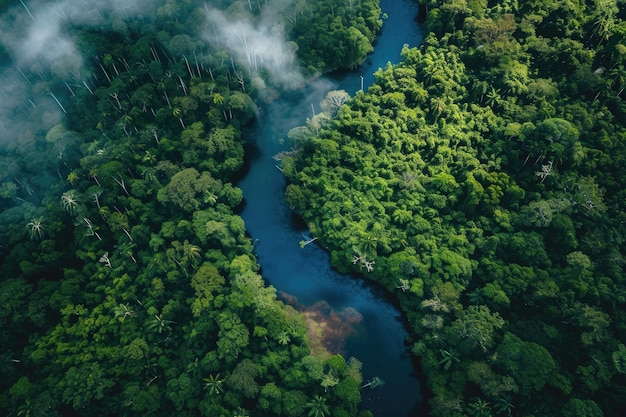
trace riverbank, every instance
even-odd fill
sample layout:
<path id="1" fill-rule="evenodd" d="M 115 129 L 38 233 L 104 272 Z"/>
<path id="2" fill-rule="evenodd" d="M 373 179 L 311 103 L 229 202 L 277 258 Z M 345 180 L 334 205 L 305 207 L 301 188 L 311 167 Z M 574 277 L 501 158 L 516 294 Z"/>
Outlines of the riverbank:
<path id="1" fill-rule="evenodd" d="M 331 74 L 312 81 L 304 88 L 282 96 L 263 106 L 257 126 L 247 132 L 249 166 L 245 177 L 236 184 L 243 190 L 246 203 L 241 214 L 246 224 L 247 231 L 256 243 L 255 251 L 265 279 L 278 290 L 296 297 L 298 302 L 304 306 L 324 305 L 325 312 L 339 328 L 352 327 L 348 333 L 341 332 L 341 338 L 350 335 L 341 343 L 344 355 L 356 357 L 363 362 L 363 373 L 366 380 L 379 375 L 386 384 L 373 390 L 368 388 L 362 391 L 363 407 L 373 409 L 376 416 L 392 416 L 421 415 L 421 388 L 410 353 L 405 344 L 406 332 L 400 311 L 393 306 L 383 289 L 364 280 L 340 274 L 331 269 L 329 255 L 314 243 L 301 249 L 299 243 L 308 232 L 295 217 L 283 200 L 285 181 L 272 156 L 287 149 L 286 140 L 289 129 L 301 125 L 319 109 L 319 103 L 330 90 L 343 89 L 353 94 L 360 90 L 362 81 L 365 89 L 374 81 L 373 72 L 388 62 L 398 62 L 403 44 L 420 45 L 421 36 L 413 18 L 417 10 L 416 5 L 408 0 L 384 0 L 381 6 L 388 17 L 376 42 L 374 52 L 357 71 Z M 358 315 L 361 319 L 355 322 L 346 323 Z M 346 309 L 354 313 L 346 316 Z"/>

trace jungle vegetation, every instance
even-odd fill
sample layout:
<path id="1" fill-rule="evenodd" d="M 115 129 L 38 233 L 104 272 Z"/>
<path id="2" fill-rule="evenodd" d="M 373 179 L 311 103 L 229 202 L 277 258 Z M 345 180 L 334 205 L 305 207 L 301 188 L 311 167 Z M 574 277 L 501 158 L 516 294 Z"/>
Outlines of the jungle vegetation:
<path id="1" fill-rule="evenodd" d="M 271 12 L 308 77 L 333 68 L 349 68 L 363 61 L 380 26 L 378 1 L 366 0 L 340 5 L 332 0 L 314 2 L 157 0 L 143 3 L 141 10 L 106 8 L 103 2 L 5 2 L 4 24 L 13 26 L 0 34 L 2 56 L 0 188 L 0 414 L 8 416 L 302 416 L 368 416 L 372 413 L 357 410 L 362 382 L 359 361 L 319 350 L 313 351 L 303 315 L 276 298 L 276 290 L 263 282 L 244 223 L 237 213 L 243 193 L 231 182 L 244 163 L 242 129 L 253 121 L 258 110 L 255 101 L 278 93 L 266 70 L 253 70 L 236 59 L 224 42 L 241 43 L 243 39 L 224 39 L 214 43 L 209 6 L 233 19 L 261 25 L 264 14 Z M 38 28 L 62 29 L 63 37 L 41 38 L 46 50 L 25 60 L 8 44 Z M 50 54 L 69 50 L 80 53 L 50 59 Z M 328 37 L 313 43 L 312 35 L 321 31 Z"/>
<path id="2" fill-rule="evenodd" d="M 335 269 L 360 273 L 395 293 L 410 328 L 413 353 L 419 358 L 429 392 L 430 415 L 439 417 L 538 416 L 622 416 L 626 409 L 626 276 L 625 272 L 626 200 L 626 5 L 623 0 L 553 1 L 424 0 L 426 40 L 421 47 L 402 50 L 403 62 L 379 69 L 374 86 L 337 106 L 326 105 L 326 112 L 289 133 L 295 155 L 286 156 L 281 163 L 289 181 L 285 199 L 308 224 L 316 241 L 329 250 Z"/>

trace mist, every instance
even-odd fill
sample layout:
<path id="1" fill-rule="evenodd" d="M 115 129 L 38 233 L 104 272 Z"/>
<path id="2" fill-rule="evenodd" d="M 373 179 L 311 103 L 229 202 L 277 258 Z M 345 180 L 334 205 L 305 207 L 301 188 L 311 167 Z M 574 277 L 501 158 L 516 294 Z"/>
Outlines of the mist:
<path id="1" fill-rule="evenodd" d="M 83 59 L 70 32 L 72 26 L 77 25 L 99 26 L 108 21 L 129 19 L 142 12 L 151 12 L 154 8 L 154 1 L 120 0 L 99 1 L 95 0 L 65 0 L 53 2 L 33 1 L 16 5 L 9 10 L 0 23 L 0 41 L 19 67 L 46 66 L 58 75 L 68 72 L 76 73 L 82 69 Z"/>
<path id="2" fill-rule="evenodd" d="M 3 62 L 3 67 L 0 71 L 0 146 L 5 149 L 14 150 L 19 149 L 21 153 L 27 152 L 34 136 L 45 135 L 46 130 L 62 121 L 65 111 L 62 94 L 51 90 L 53 77 L 71 84 L 84 85 L 91 75 L 86 68 L 71 29 L 76 26 L 99 26 L 124 22 L 135 18 L 144 13 L 154 13 L 157 0 L 142 1 L 138 0 L 63 0 L 52 2 L 38 0 L 18 2 L 3 14 L 0 24 L 0 44 L 8 56 L 8 62 Z"/>
<path id="3" fill-rule="evenodd" d="M 281 4 L 282 7 L 264 8 L 260 16 L 253 21 L 251 17 L 241 16 L 231 17 L 216 9 L 207 9 L 208 27 L 203 37 L 209 42 L 226 49 L 231 53 L 237 63 L 247 69 L 249 73 L 261 76 L 274 85 L 287 90 L 302 86 L 304 79 L 301 73 L 296 55 L 297 45 L 293 42 L 287 42 L 286 36 L 280 13 L 290 3 L 286 2 Z"/>

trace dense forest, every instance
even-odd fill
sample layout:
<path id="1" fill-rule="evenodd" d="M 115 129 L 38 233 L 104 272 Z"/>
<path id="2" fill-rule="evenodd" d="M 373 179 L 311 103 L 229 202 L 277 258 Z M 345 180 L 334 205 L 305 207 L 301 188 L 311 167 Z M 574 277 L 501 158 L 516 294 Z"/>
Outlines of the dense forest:
<path id="1" fill-rule="evenodd" d="M 255 120 L 259 105 L 321 73 L 360 65 L 382 25 L 379 1 L 193 0 L 35 2 L 0 0 L 0 306 L 0 414 L 11 416 L 303 416 L 370 416 L 358 407 L 363 383 L 358 360 L 324 350 L 306 317 L 277 298 L 276 290 L 264 283 L 239 211 L 244 201 L 234 182 L 244 163 L 243 129 Z M 330 252 L 334 268 L 376 280 L 396 295 L 410 329 L 409 341 L 427 382 L 432 416 L 616 416 L 626 412 L 625 190 L 626 176 L 626 4 L 623 0 L 557 1 L 422 0 L 425 42 L 420 48 L 402 50 L 403 62 L 377 70 L 375 85 L 349 99 L 344 92 L 332 92 L 322 104 L 323 112 L 288 134 L 293 150 L 283 155 L 281 168 L 290 182 L 284 197 L 309 226 L 313 237 Z"/>
<path id="2" fill-rule="evenodd" d="M 1 1 L 0 44 L 0 312 L 0 414 L 8 416 L 303 416 L 371 416 L 370 411 L 359 411 L 360 390 L 372 385 L 361 381 L 360 362 L 326 350 L 304 315 L 277 299 L 276 290 L 264 283 L 242 220 L 237 214 L 243 203 L 241 191 L 232 182 L 244 163 L 242 130 L 256 118 L 257 104 L 326 70 L 354 67 L 364 60 L 382 23 L 378 1 L 260 1 L 194 0 L 29 2 Z"/>
<path id="3" fill-rule="evenodd" d="M 428 388 L 431 416 L 534 416 L 591 417 L 624 415 L 626 411 L 626 277 L 625 273 L 626 95 L 626 3 L 622 0 L 570 1 L 423 0 L 421 7 L 426 39 L 422 47 L 402 50 L 403 62 L 376 71 L 376 84 L 349 100 L 326 103 L 325 114 L 288 133 L 294 150 L 281 161 L 289 182 L 285 200 L 305 219 L 318 242 L 329 250 L 334 268 L 363 274 L 396 294 L 410 328 L 413 353 L 419 358 Z"/>

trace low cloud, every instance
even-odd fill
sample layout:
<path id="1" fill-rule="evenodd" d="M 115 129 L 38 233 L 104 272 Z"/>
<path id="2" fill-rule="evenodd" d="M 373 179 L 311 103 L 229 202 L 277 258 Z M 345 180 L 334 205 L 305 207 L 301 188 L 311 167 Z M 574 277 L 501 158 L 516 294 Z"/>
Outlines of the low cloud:
<path id="1" fill-rule="evenodd" d="M 37 72 L 37 67 L 50 69 L 57 74 L 65 72 L 75 73 L 82 68 L 82 58 L 76 46 L 75 41 L 68 29 L 73 25 L 100 25 L 113 18 L 128 19 L 137 14 L 154 9 L 154 2 L 134 0 L 111 0 L 107 1 L 89 0 L 63 0 L 54 2 L 34 1 L 28 2 L 22 1 L 6 12 L 0 24 L 0 41 L 10 54 L 17 66 Z"/>
<path id="2" fill-rule="evenodd" d="M 17 145 L 19 138 L 34 135 L 33 130 L 37 121 L 37 129 L 47 129 L 61 120 L 64 112 L 61 101 L 57 102 L 46 86 L 50 74 L 65 81 L 80 83 L 88 77 L 84 69 L 83 60 L 72 33 L 72 28 L 78 25 L 99 26 L 116 21 L 128 20 L 142 13 L 152 13 L 155 9 L 155 1 L 125 0 L 59 0 L 54 2 L 39 0 L 32 1 L 22 0 L 3 13 L 0 23 L 0 43 L 11 59 L 0 72 L 0 145 Z M 26 143 L 21 146 L 27 148 Z"/>
<path id="3" fill-rule="evenodd" d="M 264 13 L 257 19 L 253 20 L 248 17 L 241 17 L 233 18 L 218 10 L 211 9 L 207 11 L 208 26 L 205 35 L 205 39 L 216 46 L 225 48 L 230 52 L 237 64 L 244 67 L 251 73 L 266 75 L 271 83 L 286 89 L 294 88 L 302 85 L 303 80 L 296 56 L 297 45 L 286 40 L 285 29 L 275 11 Z"/>

